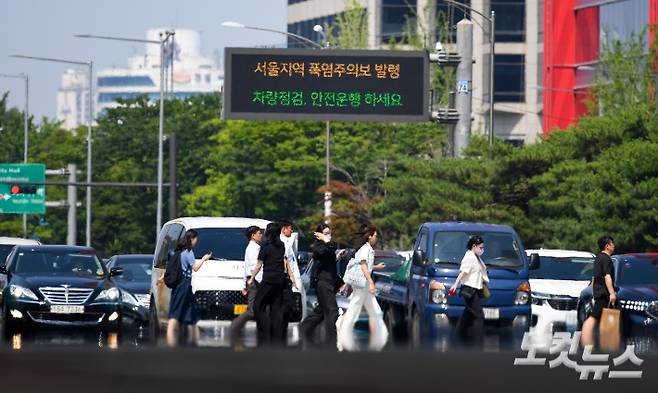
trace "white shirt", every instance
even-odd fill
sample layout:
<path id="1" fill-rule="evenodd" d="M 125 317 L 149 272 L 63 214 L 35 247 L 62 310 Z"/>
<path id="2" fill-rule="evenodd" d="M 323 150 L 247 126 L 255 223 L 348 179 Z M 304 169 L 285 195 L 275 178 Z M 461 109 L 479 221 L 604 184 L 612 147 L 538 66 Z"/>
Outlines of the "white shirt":
<path id="1" fill-rule="evenodd" d="M 367 267 L 369 272 L 372 272 L 373 266 L 374 264 L 375 252 L 370 243 L 367 242 L 356 252 L 354 257 L 359 263 L 364 260 L 367 262 Z"/>
<path id="2" fill-rule="evenodd" d="M 468 250 L 465 254 L 461 262 L 460 271 L 465 273 L 462 280 L 462 284 L 477 289 L 482 289 L 482 285 L 483 281 L 488 283 L 489 279 L 487 274 L 486 267 L 472 250 Z"/>
<path id="3" fill-rule="evenodd" d="M 298 286 L 298 289 L 293 291 L 299 291 L 299 287 L 301 284 L 301 276 L 297 262 L 296 257 L 294 250 L 294 241 L 293 237 L 287 237 L 282 234 L 280 236 L 281 241 L 284 243 L 285 249 L 285 255 L 288 260 L 288 264 L 295 278 L 295 281 Z"/>
<path id="4" fill-rule="evenodd" d="M 247 277 L 252 275 L 252 273 L 258 261 L 258 257 L 260 249 L 260 245 L 251 239 L 245 251 L 244 264 L 244 274 L 245 282 Z M 254 279 L 258 282 L 261 282 L 263 274 L 263 270 L 261 269 Z"/>

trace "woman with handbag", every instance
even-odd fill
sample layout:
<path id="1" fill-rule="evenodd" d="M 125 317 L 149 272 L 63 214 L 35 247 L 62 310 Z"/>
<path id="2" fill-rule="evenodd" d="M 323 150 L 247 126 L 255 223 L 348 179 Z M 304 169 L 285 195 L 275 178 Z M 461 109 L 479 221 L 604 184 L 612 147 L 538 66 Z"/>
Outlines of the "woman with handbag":
<path id="1" fill-rule="evenodd" d="M 465 303 L 465 308 L 458 322 L 456 330 L 459 336 L 466 342 L 467 332 L 468 327 L 472 324 L 473 330 L 473 344 L 478 345 L 482 344 L 484 324 L 484 314 L 481 303 L 481 299 L 489 297 L 487 285 L 489 281 L 486 267 L 481 258 L 484 251 L 484 240 L 479 236 L 472 236 L 467 243 L 467 250 L 461 262 L 459 275 L 450 290 L 450 294 L 454 294 L 459 284 L 462 283 L 460 294 L 464 299 Z"/>
<path id="2" fill-rule="evenodd" d="M 383 313 L 375 297 L 375 285 L 371 275 L 372 270 L 380 270 L 384 268 L 384 264 L 373 265 L 375 253 L 373 247 L 377 241 L 377 228 L 371 225 L 363 226 L 359 234 L 359 240 L 355 248 L 357 251 L 348 264 L 343 280 L 353 288 L 349 305 L 342 319 L 338 336 L 339 347 L 352 351 L 356 349 L 354 338 L 354 325 L 363 307 L 365 307 L 368 313 L 370 329 L 370 336 L 369 349 L 374 350 L 380 350 L 385 346 L 388 339 L 388 332 L 383 319 Z"/>

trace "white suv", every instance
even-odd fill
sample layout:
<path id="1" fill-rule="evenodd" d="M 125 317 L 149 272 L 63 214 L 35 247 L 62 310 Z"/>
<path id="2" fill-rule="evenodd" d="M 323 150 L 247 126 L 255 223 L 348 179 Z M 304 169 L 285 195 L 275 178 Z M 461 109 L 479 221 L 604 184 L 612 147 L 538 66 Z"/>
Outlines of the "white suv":
<path id="1" fill-rule="evenodd" d="M 527 255 L 538 254 L 539 258 L 539 266 L 529 271 L 532 302 L 532 318 L 531 331 L 541 334 L 550 334 L 554 331 L 574 331 L 577 327 L 577 304 L 581 291 L 588 286 L 592 278 L 594 255 L 590 252 L 562 250 L 537 249 L 539 250 L 526 250 Z"/>
<path id="2" fill-rule="evenodd" d="M 160 231 L 154 254 L 149 320 L 151 337 L 156 339 L 160 329 L 166 329 L 168 317 L 171 290 L 158 280 L 164 273 L 169 255 L 173 254 L 175 247 L 189 229 L 198 231 L 198 243 L 193 251 L 197 260 L 209 251 L 212 251 L 212 259 L 208 261 L 192 275 L 192 289 L 199 307 L 200 318 L 199 327 L 215 329 L 214 341 L 201 343 L 205 345 L 227 345 L 229 334 L 228 327 L 235 316 L 246 310 L 247 298 L 241 294 L 244 282 L 244 252 L 248 242 L 244 231 L 251 225 L 265 228 L 270 222 L 262 219 L 227 217 L 184 217 L 167 222 Z M 300 314 L 305 316 L 304 293 L 297 291 L 302 308 Z M 298 340 L 297 323 L 291 323 L 292 330 L 292 341 Z M 255 322 L 248 322 L 246 330 L 255 330 Z M 294 233 L 294 248 L 296 253 L 296 233 Z"/>
<path id="3" fill-rule="evenodd" d="M 41 244 L 38 240 L 20 238 L 12 237 L 0 237 L 0 265 L 4 265 L 7 257 L 15 245 L 39 245 Z"/>

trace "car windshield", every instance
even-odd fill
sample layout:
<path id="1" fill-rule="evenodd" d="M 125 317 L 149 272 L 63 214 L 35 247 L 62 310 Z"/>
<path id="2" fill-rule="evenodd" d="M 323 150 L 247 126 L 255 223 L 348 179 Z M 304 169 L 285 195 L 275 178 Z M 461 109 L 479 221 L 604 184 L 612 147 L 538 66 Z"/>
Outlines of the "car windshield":
<path id="1" fill-rule="evenodd" d="M 622 259 L 621 274 L 619 282 L 624 285 L 656 285 L 658 282 L 658 257 L 648 258 L 635 257 L 635 258 Z"/>
<path id="2" fill-rule="evenodd" d="M 433 249 L 434 263 L 438 263 L 459 264 L 464 256 L 468 240 L 472 237 L 477 235 L 483 238 L 485 249 L 482 258 L 487 266 L 519 270 L 523 268 L 524 264 L 519 245 L 513 235 L 508 233 L 494 232 L 474 232 L 452 231 L 440 231 L 435 233 L 433 244 Z"/>
<path id="3" fill-rule="evenodd" d="M 123 274 L 114 278 L 119 282 L 150 282 L 152 270 L 152 266 L 153 258 L 150 256 L 145 256 L 141 257 L 123 257 L 117 258 L 115 263 L 111 266 L 123 269 Z"/>
<path id="4" fill-rule="evenodd" d="M 18 252 L 12 264 L 11 270 L 17 274 L 25 274 L 47 276 L 74 276 L 93 277 L 97 278 L 105 276 L 106 270 L 98 258 L 95 254 L 83 253 L 72 251 L 39 251 L 28 250 Z"/>
<path id="5" fill-rule="evenodd" d="M 0 264 L 4 264 L 6 263 L 6 259 L 9 254 L 13 248 L 15 246 L 13 245 L 6 245 L 2 244 L 4 245 L 0 245 Z"/>
<path id="6" fill-rule="evenodd" d="M 248 244 L 248 240 L 245 235 L 245 228 L 201 228 L 196 230 L 198 234 L 198 242 L 195 248 L 193 249 L 195 257 L 198 259 L 211 250 L 213 259 L 226 260 L 243 260 L 246 247 Z"/>
<path id="7" fill-rule="evenodd" d="M 540 256 L 540 267 L 529 272 L 530 278 L 537 279 L 573 280 L 583 280 L 588 281 L 592 278 L 594 258 L 580 257 L 562 257 Z"/>

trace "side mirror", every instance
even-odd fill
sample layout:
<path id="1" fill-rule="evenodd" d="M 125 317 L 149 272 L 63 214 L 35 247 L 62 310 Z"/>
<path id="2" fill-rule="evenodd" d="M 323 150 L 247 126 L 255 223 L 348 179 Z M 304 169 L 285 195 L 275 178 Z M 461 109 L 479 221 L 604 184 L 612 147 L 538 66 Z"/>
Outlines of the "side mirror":
<path id="1" fill-rule="evenodd" d="M 3 264 L 4 265 L 0 265 L 0 274 L 8 274 L 7 266 Z"/>
<path id="2" fill-rule="evenodd" d="M 113 277 L 120 276 L 123 274 L 124 270 L 125 269 L 121 268 L 115 267 L 110 270 L 110 277 Z"/>
<path id="3" fill-rule="evenodd" d="M 415 250 L 413 256 L 413 264 L 416 266 L 425 267 L 427 263 L 426 262 L 426 256 L 424 251 L 420 250 Z"/>
<path id="4" fill-rule="evenodd" d="M 536 270 L 540 268 L 540 258 L 538 254 L 536 253 L 534 253 L 530 255 L 529 269 L 532 270 Z"/>

